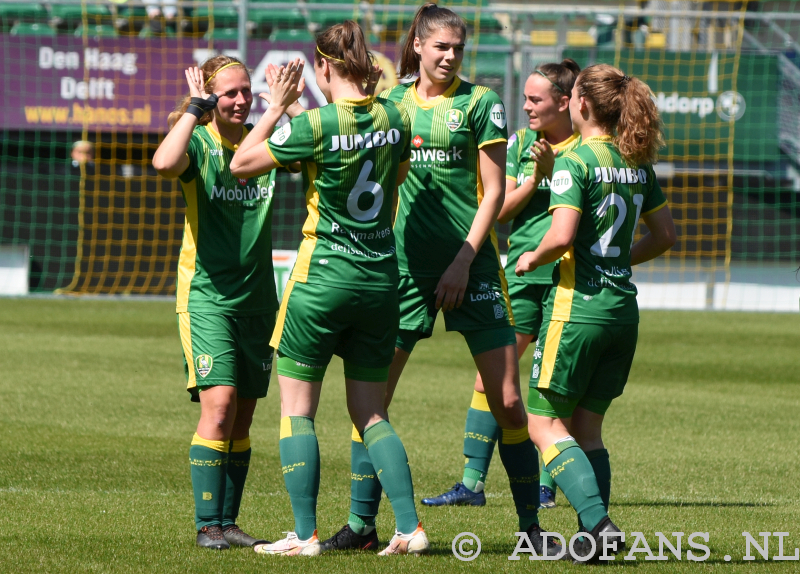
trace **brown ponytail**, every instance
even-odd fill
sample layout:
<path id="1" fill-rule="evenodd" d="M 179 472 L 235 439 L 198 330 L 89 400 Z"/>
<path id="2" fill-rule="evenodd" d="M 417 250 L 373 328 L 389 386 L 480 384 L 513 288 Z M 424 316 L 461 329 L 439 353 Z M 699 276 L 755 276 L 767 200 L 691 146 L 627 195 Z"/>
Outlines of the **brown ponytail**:
<path id="1" fill-rule="evenodd" d="M 651 91 L 647 85 L 638 79 L 626 75 L 618 69 L 606 64 L 599 64 L 587 68 L 580 73 L 576 82 L 579 97 L 584 97 L 589 101 L 591 114 L 598 125 L 614 136 L 613 142 L 625 160 L 633 164 L 653 164 L 657 162 L 659 149 L 665 145 L 662 132 L 660 117 Z"/>
<path id="2" fill-rule="evenodd" d="M 543 75 L 552 83 L 551 92 L 555 100 L 557 101 L 564 96 L 570 97 L 576 80 L 581 70 L 579 65 L 573 60 L 569 58 L 565 58 L 561 63 L 545 63 L 537 66 L 534 73 Z"/>
<path id="3" fill-rule="evenodd" d="M 399 77 L 410 77 L 419 72 L 420 63 L 418 54 L 414 51 L 414 40 L 418 37 L 422 43 L 435 31 L 442 28 L 460 32 L 462 39 L 466 41 L 467 32 L 464 20 L 450 9 L 440 7 L 434 3 L 427 3 L 419 8 L 409 29 L 401 53 Z"/>
<path id="4" fill-rule="evenodd" d="M 245 72 L 250 80 L 249 71 L 241 61 L 233 57 L 222 55 L 218 55 L 207 60 L 199 67 L 203 73 L 203 77 L 207 83 L 204 87 L 204 92 L 208 94 L 213 94 L 217 79 L 215 75 L 221 68 L 225 66 L 238 64 Z M 173 112 L 169 113 L 168 120 L 169 128 L 172 129 L 179 119 L 186 111 L 191 99 L 191 95 L 186 95 L 178 104 Z M 207 113 L 198 121 L 198 125 L 206 125 L 211 122 L 213 115 L 213 111 Z"/>
<path id="5" fill-rule="evenodd" d="M 347 20 L 342 23 L 330 27 L 317 36 L 316 41 L 315 62 L 318 66 L 323 58 L 342 76 L 351 78 L 354 82 L 364 84 L 368 79 L 372 70 L 373 56 L 367 49 L 363 32 L 358 24 L 351 20 Z"/>

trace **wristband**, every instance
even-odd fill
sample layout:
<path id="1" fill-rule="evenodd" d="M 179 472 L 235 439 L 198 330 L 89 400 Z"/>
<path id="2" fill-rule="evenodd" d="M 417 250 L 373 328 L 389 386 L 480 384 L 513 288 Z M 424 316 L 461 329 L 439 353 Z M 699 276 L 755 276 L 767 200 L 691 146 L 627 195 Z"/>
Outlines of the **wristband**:
<path id="1" fill-rule="evenodd" d="M 216 107 L 219 97 L 215 94 L 211 94 L 208 99 L 205 99 L 197 97 L 192 97 L 186 111 L 186 113 L 193 115 L 199 119 L 203 117 L 206 113 L 212 110 Z"/>

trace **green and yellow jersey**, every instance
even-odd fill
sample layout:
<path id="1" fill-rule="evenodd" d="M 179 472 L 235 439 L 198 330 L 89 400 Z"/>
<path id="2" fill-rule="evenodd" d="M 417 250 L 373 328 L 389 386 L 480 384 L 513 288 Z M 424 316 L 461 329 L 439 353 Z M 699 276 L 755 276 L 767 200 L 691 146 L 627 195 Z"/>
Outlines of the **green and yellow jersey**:
<path id="1" fill-rule="evenodd" d="M 578 148 L 556 159 L 551 185 L 550 213 L 559 208 L 574 209 L 582 214 L 574 243 L 556 266 L 554 282 L 547 305 L 548 320 L 582 323 L 598 323 L 636 324 L 639 320 L 635 286 L 631 281 L 630 251 L 640 215 L 657 211 L 667 204 L 651 165 L 632 166 L 626 163 L 611 142 L 611 136 L 585 138 Z"/>
<path id="2" fill-rule="evenodd" d="M 504 105 L 496 93 L 485 87 L 474 85 L 455 78 L 453 84 L 440 97 L 427 101 L 420 99 L 413 82 L 396 86 L 383 92 L 381 96 L 403 104 L 408 111 L 412 129 L 411 170 L 400 190 L 400 198 L 394 227 L 398 246 L 398 260 L 401 274 L 422 277 L 440 277 L 451 263 L 466 239 L 483 196 L 483 188 L 479 164 L 479 149 L 485 145 L 508 141 Z M 470 274 L 497 273 L 500 266 L 496 235 L 492 230 L 491 241 L 485 241 L 470 268 Z"/>
<path id="3" fill-rule="evenodd" d="M 302 283 L 328 285 L 347 289 L 384 290 L 396 289 L 398 282 L 396 249 L 391 217 L 393 198 L 400 164 L 410 159 L 410 129 L 408 117 L 403 107 L 380 98 L 369 97 L 361 100 L 341 99 L 324 107 L 304 112 L 275 132 L 265 144 L 268 152 L 279 166 L 301 161 L 308 216 L 303 228 L 303 238 L 290 279 Z"/>
<path id="4" fill-rule="evenodd" d="M 515 275 L 516 262 L 524 252 L 535 250 L 549 228 L 551 219 L 548 209 L 550 204 L 550 179 L 544 177 L 528 203 L 513 220 L 509 243 L 506 270 L 506 276 L 509 283 L 552 284 L 552 274 L 555 263 L 542 266 L 531 273 L 527 273 L 520 278 Z M 531 155 L 530 150 L 534 143 L 543 137 L 540 132 L 523 127 L 509 138 L 505 178 L 516 182 L 518 188 L 534 174 L 535 163 Z M 576 148 L 580 142 L 580 135 L 576 133 L 561 143 L 551 146 L 561 155 Z"/>
<path id="5" fill-rule="evenodd" d="M 272 201 L 275 179 L 272 173 L 248 179 L 235 178 L 230 172 L 229 165 L 237 146 L 223 137 L 210 125 L 196 127 L 191 137 L 188 150 L 189 166 L 179 178 L 186 207 L 184 234 L 178 265 L 176 312 L 222 313 L 240 316 L 255 315 L 273 312 L 278 308 L 273 268 L 271 230 Z M 242 138 L 249 132 L 246 126 Z"/>

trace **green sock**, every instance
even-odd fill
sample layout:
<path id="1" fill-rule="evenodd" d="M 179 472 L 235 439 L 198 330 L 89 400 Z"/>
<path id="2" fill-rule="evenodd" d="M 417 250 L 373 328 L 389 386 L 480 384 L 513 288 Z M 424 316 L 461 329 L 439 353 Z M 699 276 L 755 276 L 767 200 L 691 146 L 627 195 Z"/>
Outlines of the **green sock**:
<path id="1" fill-rule="evenodd" d="M 405 449 L 401 441 L 388 421 L 380 421 L 365 429 L 363 435 L 366 448 L 382 487 L 390 501 L 395 515 L 398 531 L 404 534 L 409 534 L 415 531 L 419 522 L 414 503 L 414 494 L 411 474 Z"/>
<path id="2" fill-rule="evenodd" d="M 598 449 L 585 453 L 594 471 L 602 500 L 607 513 L 609 507 L 611 484 L 611 469 L 610 465 L 609 454 L 606 449 Z"/>
<path id="3" fill-rule="evenodd" d="M 543 452 L 543 458 L 547 464 L 546 468 L 577 513 L 581 522 L 587 531 L 591 530 L 607 515 L 592 466 L 583 451 L 570 436 L 568 440 L 562 440 L 551 446 Z"/>
<path id="4" fill-rule="evenodd" d="M 351 500 L 350 515 L 348 519 L 348 523 L 353 531 L 360 535 L 368 534 L 375 528 L 375 518 L 378 512 L 382 489 L 373 467 L 367 450 L 357 430 L 353 427 L 351 442 Z"/>
<path id="5" fill-rule="evenodd" d="M 474 391 L 471 405 L 468 411 L 465 426 L 463 453 L 465 457 L 465 466 L 462 482 L 470 490 L 474 492 L 483 492 L 486 477 L 500 429 L 489 409 L 485 394 Z"/>
<path id="6" fill-rule="evenodd" d="M 539 480 L 538 459 L 535 447 L 530 439 L 527 427 L 515 430 L 501 429 L 501 436 L 498 447 L 501 459 L 508 475 L 511 490 L 519 520 L 520 531 L 526 531 L 532 524 L 538 524 L 539 486 Z"/>
<path id="7" fill-rule="evenodd" d="M 213 441 L 204 439 L 195 433 L 189 451 L 189 457 L 192 485 L 195 503 L 195 519 L 197 531 L 205 526 L 216 525 L 221 525 L 225 498 L 226 478 L 226 467 L 228 459 L 229 441 Z"/>
<path id="8" fill-rule="evenodd" d="M 236 524 L 243 492 L 248 472 L 251 455 L 250 441 L 249 437 L 244 439 L 231 441 L 231 449 L 228 455 L 228 463 L 226 469 L 227 474 L 224 506 L 222 520 L 222 528 Z"/>
<path id="9" fill-rule="evenodd" d="M 549 488 L 555 493 L 557 487 L 554 481 L 547 470 L 543 460 L 542 459 L 540 470 L 540 486 L 545 486 Z"/>
<path id="10" fill-rule="evenodd" d="M 279 447 L 282 470 L 286 486 L 290 499 L 295 521 L 295 532 L 300 540 L 308 540 L 316 529 L 316 510 L 320 479 L 320 460 L 318 444 L 313 419 L 307 417 L 291 416 L 281 418 Z"/>

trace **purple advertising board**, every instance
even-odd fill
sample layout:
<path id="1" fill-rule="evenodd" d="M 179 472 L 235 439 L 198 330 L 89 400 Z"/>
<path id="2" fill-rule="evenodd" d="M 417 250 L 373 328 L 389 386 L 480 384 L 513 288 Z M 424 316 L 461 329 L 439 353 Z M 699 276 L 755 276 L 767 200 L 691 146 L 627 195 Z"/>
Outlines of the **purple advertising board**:
<path id="1" fill-rule="evenodd" d="M 21 37 L 1 34 L 2 54 L 0 65 L 4 104 L 0 110 L 0 128 L 5 129 L 38 130 L 79 130 L 85 127 L 94 131 L 164 132 L 167 128 L 167 117 L 181 97 L 188 93 L 184 72 L 187 67 L 201 63 L 218 52 L 237 56 L 236 42 L 214 42 L 214 49 L 209 49 L 209 42 L 199 39 L 84 38 L 68 36 L 42 37 Z M 275 43 L 264 40 L 248 41 L 247 66 L 252 68 L 253 94 L 269 91 L 263 76 L 268 63 L 280 65 L 298 57 L 308 60 L 313 57 L 315 45 L 311 43 Z M 304 71 L 307 87 L 301 103 L 308 108 L 324 105 L 325 101 L 314 80 L 313 69 L 308 65 Z M 379 90 L 396 84 L 391 60 L 380 54 L 376 55 L 385 72 Z M 256 97 L 249 121 L 256 122 L 268 104 Z"/>

